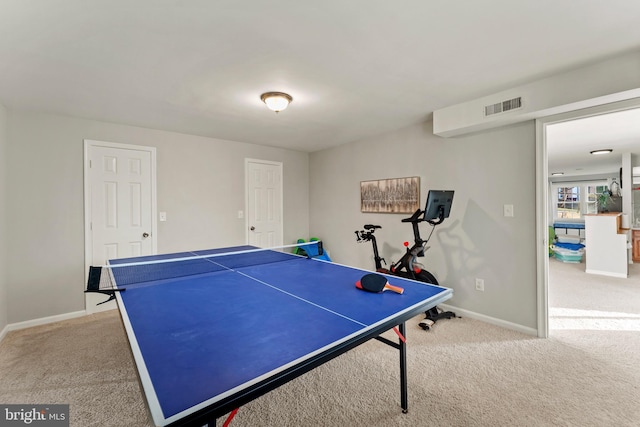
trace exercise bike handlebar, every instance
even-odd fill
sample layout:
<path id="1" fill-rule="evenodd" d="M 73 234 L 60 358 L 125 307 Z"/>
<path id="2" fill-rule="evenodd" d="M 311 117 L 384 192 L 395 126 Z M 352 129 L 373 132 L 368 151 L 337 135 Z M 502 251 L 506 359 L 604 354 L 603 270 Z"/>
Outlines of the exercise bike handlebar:
<path id="1" fill-rule="evenodd" d="M 418 223 L 423 221 L 424 219 L 419 217 L 425 212 L 423 210 L 419 209 L 414 212 L 414 214 L 409 218 L 405 218 L 401 220 L 401 222 L 405 222 Z"/>
<path id="2" fill-rule="evenodd" d="M 443 222 L 445 218 L 444 217 L 444 208 L 440 207 L 438 211 L 438 217 L 435 219 L 426 219 L 421 215 L 424 215 L 425 211 L 419 209 L 415 211 L 413 215 L 409 218 L 405 218 L 400 221 L 403 222 L 409 222 L 415 224 L 425 221 L 432 225 L 437 225 Z"/>

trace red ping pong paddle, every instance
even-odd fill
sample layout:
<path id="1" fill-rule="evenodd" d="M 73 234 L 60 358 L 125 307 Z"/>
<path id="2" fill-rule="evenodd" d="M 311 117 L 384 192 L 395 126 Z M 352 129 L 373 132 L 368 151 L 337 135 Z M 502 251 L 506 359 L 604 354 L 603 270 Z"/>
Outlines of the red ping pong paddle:
<path id="1" fill-rule="evenodd" d="M 356 288 L 371 292 L 379 293 L 388 290 L 401 294 L 404 292 L 404 289 L 400 287 L 394 286 L 388 283 L 387 278 L 379 274 L 370 273 L 363 276 L 360 280 L 356 282 Z"/>

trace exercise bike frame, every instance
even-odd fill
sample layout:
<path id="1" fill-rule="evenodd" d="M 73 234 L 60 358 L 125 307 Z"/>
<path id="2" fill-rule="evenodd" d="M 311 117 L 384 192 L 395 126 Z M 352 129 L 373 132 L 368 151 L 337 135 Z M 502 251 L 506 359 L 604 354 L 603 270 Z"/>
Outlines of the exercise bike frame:
<path id="1" fill-rule="evenodd" d="M 425 253 L 429 248 L 425 247 L 431 235 L 425 241 L 420 237 L 419 223 L 425 221 L 421 216 L 425 212 L 419 209 L 409 218 L 402 219 L 402 222 L 411 222 L 414 236 L 414 244 L 409 249 L 408 242 L 405 242 L 406 250 L 405 254 L 396 262 L 391 265 L 389 269 L 383 267 L 382 263 L 386 264 L 385 259 L 380 256 L 375 235 L 374 234 L 376 229 L 381 229 L 381 225 L 365 224 L 363 230 L 355 231 L 358 242 L 362 242 L 371 241 L 374 255 L 374 260 L 377 272 L 394 275 L 436 285 L 439 286 L 438 280 L 417 261 L 417 257 L 423 257 Z M 455 313 L 449 311 L 445 312 L 440 312 L 436 306 L 425 313 L 427 319 L 434 323 L 439 319 L 456 317 Z M 431 233 L 433 233 L 434 228 L 444 220 L 442 217 L 435 221 L 427 220 L 433 227 Z M 421 323 L 420 325 L 423 329 L 428 330 L 430 325 Z"/>
<path id="2" fill-rule="evenodd" d="M 417 261 L 417 257 L 423 257 L 426 250 L 425 246 L 428 241 L 421 238 L 418 224 L 423 220 L 420 218 L 421 210 L 417 210 L 412 217 L 403 219 L 402 222 L 411 222 L 414 235 L 414 244 L 410 249 L 406 243 L 407 248 L 405 254 L 396 262 L 391 265 L 388 269 L 382 266 L 387 263 L 384 258 L 380 257 L 376 238 L 374 234 L 376 229 L 383 228 L 378 225 L 366 224 L 363 230 L 355 232 L 358 241 L 371 241 L 374 254 L 374 260 L 377 272 L 408 278 L 438 285 L 437 279 L 420 264 Z"/>

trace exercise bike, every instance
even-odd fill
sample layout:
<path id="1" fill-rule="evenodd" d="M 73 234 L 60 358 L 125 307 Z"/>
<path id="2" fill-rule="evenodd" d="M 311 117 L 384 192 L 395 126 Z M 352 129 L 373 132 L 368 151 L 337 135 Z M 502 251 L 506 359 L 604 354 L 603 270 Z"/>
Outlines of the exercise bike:
<path id="1" fill-rule="evenodd" d="M 454 191 L 434 191 L 430 189 L 425 210 L 418 209 L 410 218 L 401 219 L 405 223 L 411 223 L 414 236 L 414 244 L 409 249 L 409 242 L 404 242 L 406 250 L 404 255 L 387 269 L 382 264 L 387 262 L 379 254 L 376 238 L 374 234 L 376 229 L 381 229 L 381 225 L 365 224 L 363 230 L 355 231 L 358 243 L 371 241 L 374 255 L 374 260 L 377 272 L 398 276 L 436 285 L 439 285 L 438 280 L 417 261 L 417 257 L 424 257 L 425 252 L 429 249 L 426 245 L 431 237 L 436 226 L 444 221 L 449 215 Z M 425 320 L 419 323 L 424 330 L 428 330 L 436 321 L 442 319 L 449 319 L 457 317 L 453 311 L 441 311 L 434 307 L 425 312 Z M 433 226 L 427 239 L 423 240 L 420 235 L 419 223 L 425 221 Z"/>

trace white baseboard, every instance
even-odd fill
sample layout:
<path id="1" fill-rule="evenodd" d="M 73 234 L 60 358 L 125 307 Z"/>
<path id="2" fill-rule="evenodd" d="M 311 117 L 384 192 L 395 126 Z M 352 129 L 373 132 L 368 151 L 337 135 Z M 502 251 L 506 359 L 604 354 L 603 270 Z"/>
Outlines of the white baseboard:
<path id="1" fill-rule="evenodd" d="M 96 310 L 84 310 L 67 313 L 41 318 L 10 324 L 6 325 L 0 332 L 0 344 L 9 332 L 52 323 L 71 319 L 118 308 L 115 306 L 109 306 L 109 304 L 105 304 L 106 308 L 99 308 Z"/>
<path id="2" fill-rule="evenodd" d="M 446 311 L 452 311 L 461 316 L 462 317 L 466 317 L 478 320 L 508 329 L 524 333 L 525 334 L 534 336 L 538 336 L 538 332 L 537 329 L 527 327 L 517 324 L 500 319 L 495 318 L 474 312 L 467 310 L 444 304 L 439 304 L 438 307 Z"/>
<path id="3" fill-rule="evenodd" d="M 4 338 L 9 331 L 9 325 L 6 325 L 0 332 L 0 344 Z"/>
<path id="4" fill-rule="evenodd" d="M 585 272 L 591 274 L 602 275 L 612 277 L 623 278 L 627 278 L 629 274 L 606 271 L 603 271 L 590 269 L 586 269 Z"/>
<path id="5" fill-rule="evenodd" d="M 440 303 L 439 307 L 446 311 L 452 311 L 460 315 L 485 322 L 491 324 L 524 333 L 530 335 L 537 336 L 538 332 L 536 329 L 527 327 L 517 324 L 488 316 L 452 306 Z M 74 312 L 20 322 L 6 325 L 0 332 L 0 343 L 8 332 L 56 322 L 79 317 L 89 314 L 86 310 Z"/>
<path id="6" fill-rule="evenodd" d="M 80 317 L 86 315 L 85 309 L 80 311 L 72 312 L 58 315 L 41 318 L 20 322 L 9 324 L 0 332 L 0 343 L 2 340 L 8 332 L 47 324 L 75 318 Z"/>

